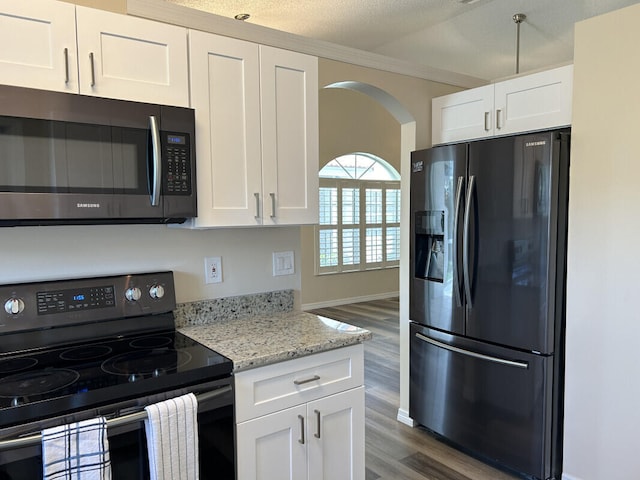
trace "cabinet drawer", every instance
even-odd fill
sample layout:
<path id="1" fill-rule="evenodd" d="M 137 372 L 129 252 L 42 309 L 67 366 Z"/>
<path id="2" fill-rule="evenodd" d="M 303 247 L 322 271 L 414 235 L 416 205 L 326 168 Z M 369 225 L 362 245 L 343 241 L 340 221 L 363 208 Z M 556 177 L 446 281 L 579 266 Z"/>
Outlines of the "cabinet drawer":
<path id="1" fill-rule="evenodd" d="M 364 384 L 363 344 L 351 346 L 241 372 L 235 375 L 236 409 L 236 423 L 284 409 L 359 386 Z"/>

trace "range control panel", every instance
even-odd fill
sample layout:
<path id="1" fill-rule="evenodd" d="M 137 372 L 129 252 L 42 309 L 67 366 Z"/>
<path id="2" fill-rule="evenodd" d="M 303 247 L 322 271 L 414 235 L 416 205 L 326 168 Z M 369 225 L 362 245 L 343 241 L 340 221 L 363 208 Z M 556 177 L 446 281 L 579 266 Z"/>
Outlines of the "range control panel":
<path id="1" fill-rule="evenodd" d="M 113 285 L 99 287 L 70 289 L 66 290 L 37 292 L 37 311 L 38 315 L 44 315 L 86 309 L 107 308 L 115 306 L 115 289 Z"/>
<path id="2" fill-rule="evenodd" d="M 0 285 L 0 333 L 85 323 L 103 320 L 116 319 L 172 312 L 175 308 L 175 291 L 172 271 L 149 273 L 16 284 L 12 285 Z"/>

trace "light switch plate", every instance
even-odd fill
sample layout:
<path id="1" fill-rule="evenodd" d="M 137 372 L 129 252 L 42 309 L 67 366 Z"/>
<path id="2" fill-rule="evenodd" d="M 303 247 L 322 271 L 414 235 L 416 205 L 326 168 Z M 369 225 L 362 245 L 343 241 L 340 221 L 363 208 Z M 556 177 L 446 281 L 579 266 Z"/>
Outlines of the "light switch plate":
<path id="1" fill-rule="evenodd" d="M 294 274 L 295 272 L 294 251 L 286 251 L 284 252 L 273 252 L 273 276 L 277 276 Z"/>

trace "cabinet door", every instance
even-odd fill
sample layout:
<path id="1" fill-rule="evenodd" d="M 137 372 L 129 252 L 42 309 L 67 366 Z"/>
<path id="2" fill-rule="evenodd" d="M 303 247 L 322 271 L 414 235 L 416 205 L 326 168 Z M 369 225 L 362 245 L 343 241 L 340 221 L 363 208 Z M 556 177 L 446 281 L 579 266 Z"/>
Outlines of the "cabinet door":
<path id="1" fill-rule="evenodd" d="M 189 106 L 188 81 L 187 33 L 185 28 L 160 23 L 138 18 L 76 6 L 80 93 L 90 95 L 180 106 Z"/>
<path id="2" fill-rule="evenodd" d="M 37 0 L 22 1 L 0 0 L 0 42 L 3 46 L 0 50 L 0 83 L 25 87 L 78 93 L 75 18 L 74 6 L 68 3 Z"/>
<path id="3" fill-rule="evenodd" d="M 494 116 L 493 111 L 493 101 L 494 85 L 489 85 L 482 87 L 476 88 L 432 99 L 432 141 L 433 145 L 485 137 L 493 135 Z"/>
<path id="4" fill-rule="evenodd" d="M 517 133 L 571 125 L 573 65 L 567 66 L 511 79 L 495 84 L 496 135 Z"/>
<path id="5" fill-rule="evenodd" d="M 311 402 L 307 406 L 309 440 L 308 451 L 309 473 L 309 480 L 363 480 L 365 476 L 365 465 L 364 461 L 365 445 L 364 402 L 364 386 Z"/>
<path id="6" fill-rule="evenodd" d="M 318 223 L 318 180 L 319 162 L 318 139 L 318 70 L 316 57 L 264 46 L 260 46 L 262 122 L 262 148 L 263 170 L 264 225 Z"/>
<path id="7" fill-rule="evenodd" d="M 190 59 L 191 105 L 195 110 L 198 195 L 198 216 L 192 226 L 199 227 L 260 225 L 262 220 L 260 124 L 259 75 L 258 46 L 252 43 L 197 31 L 189 31 Z"/>
<path id="8" fill-rule="evenodd" d="M 306 407 L 302 405 L 244 422 L 237 425 L 237 480 L 299 480 L 307 478 L 307 444 L 309 440 L 307 433 Z"/>

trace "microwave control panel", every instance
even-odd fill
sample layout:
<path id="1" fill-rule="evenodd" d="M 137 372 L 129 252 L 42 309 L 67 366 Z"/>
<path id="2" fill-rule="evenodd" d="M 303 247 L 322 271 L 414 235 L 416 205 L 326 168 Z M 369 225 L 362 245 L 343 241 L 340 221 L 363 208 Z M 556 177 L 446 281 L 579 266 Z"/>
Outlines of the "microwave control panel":
<path id="1" fill-rule="evenodd" d="M 166 173 L 164 176 L 163 194 L 167 195 L 191 195 L 191 173 L 190 140 L 189 135 L 184 133 L 164 133 L 164 147 L 163 158 L 165 158 L 164 164 Z"/>

